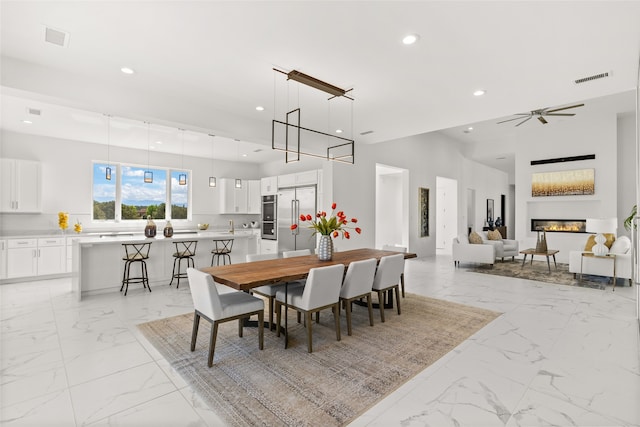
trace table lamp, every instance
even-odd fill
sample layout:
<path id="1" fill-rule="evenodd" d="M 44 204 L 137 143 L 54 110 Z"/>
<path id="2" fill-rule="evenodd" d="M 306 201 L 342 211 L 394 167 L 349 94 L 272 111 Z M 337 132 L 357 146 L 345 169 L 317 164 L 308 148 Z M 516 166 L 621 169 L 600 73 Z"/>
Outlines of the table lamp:
<path id="1" fill-rule="evenodd" d="M 606 238 L 602 233 L 615 233 L 617 226 L 617 218 L 595 218 L 586 220 L 586 232 L 591 233 L 596 233 L 595 241 L 596 243 L 592 249 L 593 254 L 597 256 L 603 256 L 607 255 L 609 251 L 608 247 L 604 243 L 606 242 Z"/>

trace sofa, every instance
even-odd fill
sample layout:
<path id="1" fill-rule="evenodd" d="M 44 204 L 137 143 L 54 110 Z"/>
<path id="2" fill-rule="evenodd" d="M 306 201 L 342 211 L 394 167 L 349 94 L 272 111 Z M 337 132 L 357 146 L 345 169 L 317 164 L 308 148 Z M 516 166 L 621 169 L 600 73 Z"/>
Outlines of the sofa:
<path id="1" fill-rule="evenodd" d="M 519 244 L 517 240 L 507 239 L 500 238 L 499 240 L 493 240 L 489 239 L 487 231 L 478 232 L 478 233 L 482 239 L 483 244 L 487 244 L 495 246 L 495 258 L 500 259 L 504 262 L 504 257 L 512 257 L 512 262 L 519 253 Z"/>
<path id="2" fill-rule="evenodd" d="M 462 235 L 453 239 L 452 248 L 452 256 L 455 266 L 459 266 L 460 262 L 471 263 L 483 263 L 490 264 L 492 268 L 496 258 L 496 246 L 489 244 L 474 244 L 469 242 L 468 236 Z"/>
<path id="3" fill-rule="evenodd" d="M 569 272 L 574 273 L 574 277 L 580 274 L 602 276 L 609 277 L 613 277 L 613 261 L 604 257 L 598 257 L 592 256 L 586 257 L 582 257 L 583 250 L 570 251 L 569 268 Z M 615 265 L 617 279 L 627 279 L 631 287 L 632 284 L 632 270 L 633 266 L 631 252 L 631 244 L 630 239 L 626 236 L 620 236 L 614 240 L 610 248 L 610 253 L 616 254 Z M 582 263 L 582 272 L 581 269 L 581 261 Z"/>

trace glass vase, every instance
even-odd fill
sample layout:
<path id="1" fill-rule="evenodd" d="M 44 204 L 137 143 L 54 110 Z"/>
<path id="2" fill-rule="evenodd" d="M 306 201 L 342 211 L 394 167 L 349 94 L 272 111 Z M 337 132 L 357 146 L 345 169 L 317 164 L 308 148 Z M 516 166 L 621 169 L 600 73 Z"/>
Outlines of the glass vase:
<path id="1" fill-rule="evenodd" d="M 321 235 L 320 237 L 317 254 L 319 261 L 329 261 L 332 259 L 333 251 L 333 243 L 332 239 L 330 235 Z"/>

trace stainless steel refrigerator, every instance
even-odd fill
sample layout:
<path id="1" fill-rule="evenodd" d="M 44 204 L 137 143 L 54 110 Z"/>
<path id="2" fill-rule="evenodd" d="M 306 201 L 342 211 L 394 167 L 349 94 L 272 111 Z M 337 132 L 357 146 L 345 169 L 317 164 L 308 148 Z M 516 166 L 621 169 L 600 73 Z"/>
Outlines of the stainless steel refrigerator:
<path id="1" fill-rule="evenodd" d="M 299 218 L 300 214 L 310 214 L 315 220 L 316 208 L 316 186 L 308 186 L 306 187 L 300 187 L 281 189 L 278 190 L 277 208 L 278 209 L 277 218 L 278 229 L 277 233 L 278 247 L 279 252 L 292 250 L 309 249 L 314 250 L 316 245 L 316 239 L 313 235 L 313 229 L 309 228 L 307 222 L 301 222 Z M 297 229 L 291 230 L 290 228 L 292 224 L 298 224 Z"/>

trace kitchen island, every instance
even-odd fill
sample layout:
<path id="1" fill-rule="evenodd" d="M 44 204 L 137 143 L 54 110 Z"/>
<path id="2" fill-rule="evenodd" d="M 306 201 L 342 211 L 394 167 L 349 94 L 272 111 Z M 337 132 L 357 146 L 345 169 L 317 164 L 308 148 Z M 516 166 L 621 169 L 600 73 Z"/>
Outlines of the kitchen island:
<path id="1" fill-rule="evenodd" d="M 72 290 L 76 292 L 79 299 L 89 294 L 95 293 L 118 292 L 121 286 L 124 263 L 122 259 L 124 255 L 123 243 L 139 243 L 152 242 L 149 253 L 149 259 L 146 261 L 151 289 L 156 285 L 168 285 L 171 280 L 175 248 L 174 242 L 193 240 L 198 241 L 195 259 L 196 268 L 208 267 L 211 263 L 211 251 L 214 246 L 213 240 L 233 238 L 234 242 L 231 255 L 232 263 L 245 262 L 245 255 L 258 252 L 257 244 L 260 237 L 257 230 L 245 229 L 233 232 L 198 231 L 177 233 L 169 239 L 161 235 L 151 238 L 145 238 L 144 234 L 120 233 L 108 233 L 92 236 L 84 236 L 74 239 L 72 247 Z M 132 286 L 129 291 L 136 290 L 137 286 Z"/>

